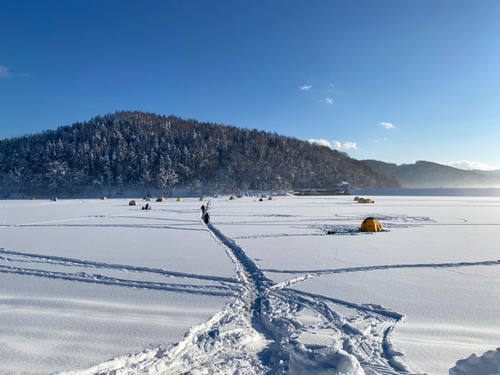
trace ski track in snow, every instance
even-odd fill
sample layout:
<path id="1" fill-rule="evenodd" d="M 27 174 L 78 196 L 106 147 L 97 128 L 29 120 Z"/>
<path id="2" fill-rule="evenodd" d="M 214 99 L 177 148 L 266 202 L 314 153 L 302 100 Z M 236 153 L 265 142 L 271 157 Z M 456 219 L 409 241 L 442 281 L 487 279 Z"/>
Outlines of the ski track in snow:
<path id="1" fill-rule="evenodd" d="M 181 284 L 176 284 L 140 281 L 108 277 L 100 274 L 72 273 L 49 271 L 8 266 L 4 266 L 0 265 L 0 272 L 16 274 L 28 276 L 35 276 L 56 279 L 108 285 L 160 290 L 211 295 L 220 296 L 235 296 L 237 291 L 233 288 L 220 286 L 204 286 Z"/>
<path id="2" fill-rule="evenodd" d="M 403 264 L 385 265 L 375 266 L 355 267 L 334 269 L 312 270 L 290 270 L 268 269 L 264 269 L 265 272 L 298 274 L 303 273 L 310 274 L 309 278 L 319 275 L 326 274 L 332 274 L 354 272 L 361 272 L 393 269 L 416 268 L 456 268 L 463 267 L 486 266 L 496 266 L 500 265 L 500 260 L 494 260 L 492 261 L 464 262 L 452 263 L 431 263 Z"/>
<path id="3" fill-rule="evenodd" d="M 85 260 L 81 260 L 70 258 L 55 256 L 43 255 L 19 252 L 15 251 L 10 251 L 0 247 L 0 260 L 20 261 L 16 258 L 29 259 L 30 262 L 37 261 L 53 265 L 74 266 L 78 266 L 87 268 L 110 269 L 122 271 L 127 271 L 142 272 L 162 275 L 167 276 L 187 278 L 232 283 L 238 283 L 238 280 L 233 278 L 205 275 L 184 273 L 154 268 L 118 264 L 114 264 Z M 7 258 L 2 255 L 9 255 L 17 257 L 15 258 Z"/>

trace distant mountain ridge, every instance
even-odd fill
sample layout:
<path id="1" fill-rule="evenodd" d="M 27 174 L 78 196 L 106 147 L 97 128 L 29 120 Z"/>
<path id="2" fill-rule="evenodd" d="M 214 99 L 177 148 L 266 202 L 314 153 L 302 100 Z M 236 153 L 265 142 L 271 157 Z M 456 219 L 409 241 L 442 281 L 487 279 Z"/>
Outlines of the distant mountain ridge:
<path id="1" fill-rule="evenodd" d="M 395 177 L 374 172 L 366 165 L 342 152 L 293 138 L 268 132 L 246 129 L 142 112 L 121 111 L 96 117 L 87 122 L 74 124 L 36 134 L 0 140 L 0 193 L 7 197 L 13 193 L 34 195 L 39 194 L 52 194 L 72 196 L 79 196 L 89 189 L 104 195 L 132 189 L 148 195 L 154 188 L 171 195 L 174 188 L 188 189 L 192 194 L 229 193 L 233 194 L 250 190 L 273 190 L 288 191 L 295 188 L 332 188 L 340 181 L 349 181 L 353 188 L 381 188 L 400 187 Z"/>
<path id="2" fill-rule="evenodd" d="M 374 160 L 362 160 L 363 163 L 371 168 L 376 172 L 396 177 L 403 188 L 487 188 L 500 187 L 500 171 L 483 171 L 475 170 L 471 171 L 463 170 L 432 162 L 424 161 L 418 161 L 413 164 L 404 164 L 400 165 Z"/>

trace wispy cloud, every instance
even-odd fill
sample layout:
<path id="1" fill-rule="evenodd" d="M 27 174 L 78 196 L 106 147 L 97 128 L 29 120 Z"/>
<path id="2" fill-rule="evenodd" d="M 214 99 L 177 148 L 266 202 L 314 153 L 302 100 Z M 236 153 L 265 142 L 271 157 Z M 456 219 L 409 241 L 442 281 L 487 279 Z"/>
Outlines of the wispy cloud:
<path id="1" fill-rule="evenodd" d="M 0 65 L 0 78 L 7 78 L 12 76 L 12 75 L 7 67 Z"/>
<path id="2" fill-rule="evenodd" d="M 326 103 L 331 104 L 333 104 L 333 99 L 329 98 L 325 98 Z"/>
<path id="3" fill-rule="evenodd" d="M 488 170 L 490 169 L 487 165 L 483 163 L 470 161 L 466 160 L 460 160 L 462 161 L 451 162 L 446 165 L 456 168 L 467 170 L 471 170 L 475 169 L 480 170 Z"/>
<path id="4" fill-rule="evenodd" d="M 387 122 L 382 122 L 378 124 L 386 128 L 387 129 L 392 129 L 396 127 L 392 124 Z"/>
<path id="5" fill-rule="evenodd" d="M 343 143 L 343 144 L 337 141 L 333 141 L 333 148 L 337 150 L 357 149 L 358 149 L 357 144 L 352 142 L 347 142 Z"/>
<path id="6" fill-rule="evenodd" d="M 312 85 L 304 85 L 300 87 L 298 88 L 305 91 L 306 91 L 312 88 Z"/>
<path id="7" fill-rule="evenodd" d="M 313 144 L 316 144 L 329 147 L 330 148 L 332 147 L 330 142 L 326 140 L 322 139 L 310 139 L 307 141 Z"/>

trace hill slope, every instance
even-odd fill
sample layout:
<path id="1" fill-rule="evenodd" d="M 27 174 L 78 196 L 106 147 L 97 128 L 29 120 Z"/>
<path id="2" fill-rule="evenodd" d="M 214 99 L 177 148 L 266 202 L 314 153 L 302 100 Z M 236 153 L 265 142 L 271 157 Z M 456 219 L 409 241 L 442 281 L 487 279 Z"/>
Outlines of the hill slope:
<path id="1" fill-rule="evenodd" d="M 149 113 L 123 111 L 94 118 L 87 122 L 75 124 L 33 135 L 27 135 L 0 141 L 0 186 L 4 195 L 8 195 L 15 191 L 26 194 L 45 193 L 76 195 L 91 187 L 102 193 L 108 193 L 115 189 L 119 191 L 132 187 L 147 194 L 152 187 L 161 188 L 167 195 L 176 186 L 187 188 L 194 192 L 210 193 L 215 191 L 232 193 L 253 189 L 331 188 L 337 182 L 343 180 L 350 182 L 356 188 L 376 188 L 399 187 L 395 177 L 377 174 L 361 162 L 350 158 L 347 154 L 293 138 L 272 133 L 182 119 L 174 116 L 167 117 Z"/>
<path id="2" fill-rule="evenodd" d="M 467 171 L 431 162 L 423 161 L 418 161 L 414 164 L 407 164 L 399 165 L 373 160 L 363 160 L 362 162 L 374 170 L 379 173 L 396 176 L 402 187 L 407 188 L 477 188 L 500 187 L 500 176 L 487 171 Z"/>

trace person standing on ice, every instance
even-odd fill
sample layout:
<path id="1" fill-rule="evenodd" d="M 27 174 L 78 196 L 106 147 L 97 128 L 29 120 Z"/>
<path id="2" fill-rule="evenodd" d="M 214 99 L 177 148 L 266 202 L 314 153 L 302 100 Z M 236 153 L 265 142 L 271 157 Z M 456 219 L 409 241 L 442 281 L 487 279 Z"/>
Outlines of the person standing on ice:
<path id="1" fill-rule="evenodd" d="M 204 216 L 204 220 L 205 224 L 209 224 L 210 217 L 207 211 Z"/>
<path id="2" fill-rule="evenodd" d="M 202 205 L 201 208 L 202 213 L 205 213 L 206 209 L 205 205 Z"/>

